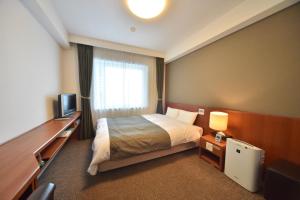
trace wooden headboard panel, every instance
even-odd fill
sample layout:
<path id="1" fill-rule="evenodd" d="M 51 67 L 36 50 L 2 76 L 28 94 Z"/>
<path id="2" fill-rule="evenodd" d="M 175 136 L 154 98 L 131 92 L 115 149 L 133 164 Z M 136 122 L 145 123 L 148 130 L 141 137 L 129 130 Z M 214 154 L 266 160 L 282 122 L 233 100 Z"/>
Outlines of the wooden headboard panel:
<path id="1" fill-rule="evenodd" d="M 221 108 L 205 107 L 205 106 L 174 103 L 167 102 L 165 106 L 192 111 L 196 111 L 200 108 L 205 108 L 205 115 L 203 116 L 198 115 L 195 124 L 202 127 L 205 133 L 211 131 L 208 126 L 209 122 L 209 113 L 212 111 L 223 111 L 229 113 L 228 129 L 226 133 L 238 139 L 242 140 L 266 150 L 266 156 L 265 163 L 267 166 L 271 162 L 278 159 L 285 159 L 300 165 L 300 118 L 285 117 L 259 114 L 255 113 L 232 110 Z"/>

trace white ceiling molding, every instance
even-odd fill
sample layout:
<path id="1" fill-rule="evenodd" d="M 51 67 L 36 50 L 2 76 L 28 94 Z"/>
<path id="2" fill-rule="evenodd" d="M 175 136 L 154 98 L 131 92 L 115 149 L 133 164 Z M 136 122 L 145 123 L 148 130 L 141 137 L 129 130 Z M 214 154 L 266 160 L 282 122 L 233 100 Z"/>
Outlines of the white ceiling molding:
<path id="1" fill-rule="evenodd" d="M 158 51 L 142 48 L 129 45 L 122 44 L 108 41 L 92 38 L 85 37 L 81 36 L 73 35 L 69 35 L 69 41 L 73 43 L 77 43 L 89 45 L 97 47 L 109 49 L 126 52 L 132 53 L 149 56 L 156 57 L 160 57 L 164 58 L 165 57 L 164 53 Z"/>
<path id="2" fill-rule="evenodd" d="M 204 28 L 182 41 L 176 44 L 172 47 L 166 52 L 166 62 L 168 63 L 173 61 L 196 50 L 205 46 L 215 41 L 235 32 L 260 20 L 269 16 L 294 4 L 300 1 L 298 0 L 246 0 L 238 5 L 223 16 L 217 19 L 213 22 L 208 25 Z"/>
<path id="3" fill-rule="evenodd" d="M 20 0 L 23 4 L 31 13 L 36 19 L 48 32 L 56 41 L 60 46 L 65 47 L 69 47 L 68 34 L 64 27 L 53 6 L 51 0 Z"/>

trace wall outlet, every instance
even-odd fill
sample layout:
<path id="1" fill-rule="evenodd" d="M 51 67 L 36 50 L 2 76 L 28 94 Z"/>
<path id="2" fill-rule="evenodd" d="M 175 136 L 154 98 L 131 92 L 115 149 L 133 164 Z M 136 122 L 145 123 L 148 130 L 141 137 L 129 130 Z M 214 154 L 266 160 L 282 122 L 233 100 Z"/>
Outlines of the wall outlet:
<path id="1" fill-rule="evenodd" d="M 198 111 L 199 116 L 200 115 L 204 115 L 205 113 L 205 109 L 203 109 L 199 108 Z"/>

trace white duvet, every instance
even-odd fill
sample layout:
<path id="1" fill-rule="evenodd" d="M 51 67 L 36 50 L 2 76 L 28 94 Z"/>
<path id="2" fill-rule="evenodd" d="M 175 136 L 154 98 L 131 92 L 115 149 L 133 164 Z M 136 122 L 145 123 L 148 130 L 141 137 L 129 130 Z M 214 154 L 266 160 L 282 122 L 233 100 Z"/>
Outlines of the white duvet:
<path id="1" fill-rule="evenodd" d="M 181 144 L 193 141 L 198 140 L 202 134 L 203 130 L 201 127 L 196 126 L 187 124 L 173 118 L 169 117 L 165 115 L 157 114 L 151 114 L 149 115 L 141 115 L 146 119 L 159 126 L 163 129 L 169 134 L 171 141 L 171 146 L 175 146 Z M 93 152 L 93 156 L 92 160 L 88 169 L 88 173 L 92 175 L 96 174 L 98 170 L 98 164 L 99 164 L 110 159 L 110 145 L 109 130 L 107 124 L 106 118 L 102 118 L 97 121 L 97 126 L 96 135 L 92 146 Z"/>

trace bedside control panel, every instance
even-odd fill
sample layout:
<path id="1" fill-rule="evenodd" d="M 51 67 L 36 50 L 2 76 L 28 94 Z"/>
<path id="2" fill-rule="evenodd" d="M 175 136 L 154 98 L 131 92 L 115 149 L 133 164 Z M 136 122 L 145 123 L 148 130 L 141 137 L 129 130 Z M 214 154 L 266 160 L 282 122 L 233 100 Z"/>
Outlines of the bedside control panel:
<path id="1" fill-rule="evenodd" d="M 204 115 L 205 113 L 205 109 L 199 108 L 198 111 L 199 116 L 200 115 Z"/>

